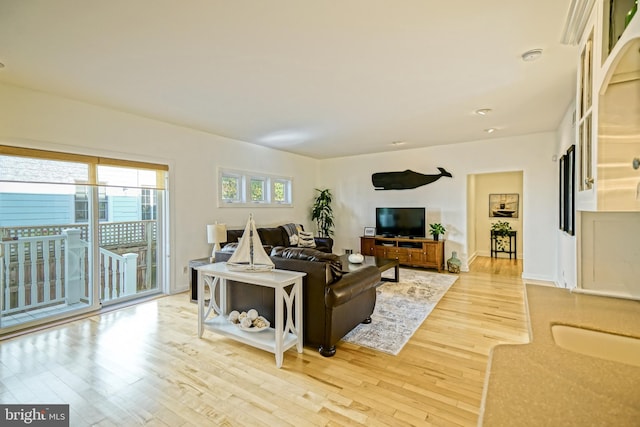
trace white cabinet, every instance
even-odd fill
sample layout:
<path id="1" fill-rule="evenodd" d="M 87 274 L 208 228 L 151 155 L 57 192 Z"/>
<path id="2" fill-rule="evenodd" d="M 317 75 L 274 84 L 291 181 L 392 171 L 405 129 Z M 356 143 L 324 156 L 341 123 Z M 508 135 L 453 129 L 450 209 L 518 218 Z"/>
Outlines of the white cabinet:
<path id="1" fill-rule="evenodd" d="M 620 12 L 636 4 L 623 0 L 596 0 L 590 20 L 581 38 L 576 106 L 576 202 L 577 216 L 577 290 L 603 295 L 640 298 L 640 288 L 637 284 L 638 269 L 634 261 L 638 259 L 638 227 L 640 216 L 640 169 L 633 168 L 634 158 L 640 158 L 640 13 L 625 21 L 626 13 Z M 593 61 L 588 63 L 589 39 L 593 42 L 591 49 Z M 588 87 L 587 70 L 592 67 L 591 88 Z"/>
<path id="2" fill-rule="evenodd" d="M 593 113 L 595 108 L 593 98 L 594 62 L 594 51 L 597 46 L 594 42 L 595 32 L 593 13 L 584 36 L 580 44 L 580 52 L 577 83 L 577 98 L 576 121 L 577 130 L 578 162 L 576 169 L 578 175 L 576 180 L 578 192 L 592 191 L 595 181 L 593 163 L 594 144 L 593 131 L 594 126 Z"/>
<path id="3" fill-rule="evenodd" d="M 619 53 L 614 59 L 603 83 L 599 98 L 597 169 L 599 184 L 597 188 L 597 211 L 640 211 L 640 169 L 634 168 L 634 159 L 640 158 L 640 28 L 637 37 L 621 45 Z"/>
<path id="4" fill-rule="evenodd" d="M 579 44 L 576 109 L 576 209 L 586 211 L 640 211 L 640 171 L 632 167 L 633 159 L 640 157 L 640 15 L 627 13 L 635 6 L 635 0 L 598 0 L 595 4 Z"/>
<path id="5" fill-rule="evenodd" d="M 578 45 L 576 100 L 575 124 L 576 128 L 575 205 L 578 210 L 596 210 L 597 206 L 596 196 L 597 178 L 597 169 L 595 165 L 595 157 L 597 153 L 597 132 L 598 98 L 595 83 L 601 70 L 601 62 L 596 59 L 601 57 L 601 17 L 598 13 L 599 9 L 597 1 L 588 20 L 584 31 Z"/>

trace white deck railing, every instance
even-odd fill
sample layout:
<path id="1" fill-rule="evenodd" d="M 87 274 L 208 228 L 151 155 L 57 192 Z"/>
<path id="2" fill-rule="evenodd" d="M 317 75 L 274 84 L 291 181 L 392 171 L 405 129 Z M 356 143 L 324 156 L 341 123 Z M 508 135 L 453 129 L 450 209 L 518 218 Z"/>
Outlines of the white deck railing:
<path id="1" fill-rule="evenodd" d="M 115 299 L 124 296 L 137 294 L 137 261 L 138 255 L 134 253 L 130 253 L 119 255 L 100 247 L 100 260 L 102 280 L 101 293 L 100 297 L 103 302 Z"/>
<path id="2" fill-rule="evenodd" d="M 23 311 L 27 308 L 33 309 L 64 302 L 63 285 L 63 272 L 64 264 L 62 264 L 65 235 L 32 237 L 0 243 L 0 281 L 4 285 L 2 291 L 3 296 L 2 313 L 7 314 Z M 41 262 L 42 268 L 37 267 L 39 258 Z M 43 286 L 38 286 L 39 281 Z"/>
<path id="3" fill-rule="evenodd" d="M 81 302 L 90 303 L 90 284 L 88 278 L 88 259 L 89 245 L 81 236 L 81 229 L 64 229 L 61 234 L 35 237 L 25 237 L 0 242 L 0 310 L 3 315 L 25 312 L 49 306 L 60 304 L 70 305 Z M 137 293 L 137 254 L 127 254 L 119 255 L 100 247 L 101 278 L 100 295 L 102 302 Z"/>

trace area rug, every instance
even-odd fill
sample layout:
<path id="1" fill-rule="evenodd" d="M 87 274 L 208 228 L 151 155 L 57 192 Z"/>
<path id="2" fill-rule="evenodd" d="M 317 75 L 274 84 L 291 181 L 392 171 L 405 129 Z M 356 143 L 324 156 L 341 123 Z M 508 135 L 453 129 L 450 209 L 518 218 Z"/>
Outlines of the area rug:
<path id="1" fill-rule="evenodd" d="M 441 299 L 457 279 L 458 275 L 443 274 L 405 269 L 400 269 L 400 282 L 386 282 L 377 288 L 377 300 L 370 324 L 360 324 L 346 335 L 342 340 L 351 343 L 394 355 L 398 354 Z"/>

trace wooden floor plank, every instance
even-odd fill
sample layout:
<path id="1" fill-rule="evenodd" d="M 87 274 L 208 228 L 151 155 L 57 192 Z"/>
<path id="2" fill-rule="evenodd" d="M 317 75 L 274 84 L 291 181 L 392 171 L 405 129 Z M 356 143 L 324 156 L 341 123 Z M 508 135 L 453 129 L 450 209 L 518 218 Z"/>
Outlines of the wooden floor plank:
<path id="1" fill-rule="evenodd" d="M 135 306 L 90 317 L 3 341 L 0 353 L 0 403 L 67 403 L 71 405 L 72 425 L 126 426 L 133 425 L 177 426 L 221 425 L 286 426 L 404 426 L 408 425 L 441 426 L 474 426 L 477 422 L 489 352 L 496 344 L 528 342 L 528 330 L 524 305 L 521 261 L 479 257 L 450 289 L 400 353 L 394 356 L 348 343 L 340 343 L 335 358 L 325 358 L 309 347 L 300 355 L 293 349 L 286 352 L 282 369 L 276 369 L 273 355 L 208 332 L 199 340 L 196 333 L 196 308 L 186 293 L 158 299 Z"/>

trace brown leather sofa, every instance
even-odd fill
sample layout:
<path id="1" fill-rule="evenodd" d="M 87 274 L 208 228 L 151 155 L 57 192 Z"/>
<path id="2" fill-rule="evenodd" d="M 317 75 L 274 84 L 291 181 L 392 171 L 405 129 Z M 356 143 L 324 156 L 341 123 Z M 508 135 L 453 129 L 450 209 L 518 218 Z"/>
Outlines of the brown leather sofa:
<path id="1" fill-rule="evenodd" d="M 270 253 L 273 248 L 278 246 L 289 247 L 289 236 L 286 230 L 283 226 L 279 226 L 275 227 L 269 227 L 257 228 L 257 231 L 266 252 Z M 333 239 L 328 238 L 315 237 L 316 250 L 328 253 L 332 253 Z M 227 230 L 227 241 L 226 245 L 237 243 L 239 238 L 244 234 L 244 229 L 238 230 Z"/>
<path id="2" fill-rule="evenodd" d="M 307 273 L 303 280 L 303 328 L 305 345 L 317 348 L 323 356 L 328 357 L 335 355 L 336 345 L 340 339 L 360 323 L 370 323 L 376 300 L 376 287 L 380 282 L 380 271 L 374 266 L 367 266 L 352 272 L 344 273 L 338 256 L 307 248 L 294 248 L 276 247 L 272 250 L 271 258 L 277 269 L 299 271 Z M 228 308 L 243 311 L 254 308 L 268 319 L 274 319 L 275 310 L 273 289 L 242 283 L 234 282 L 228 286 Z M 216 261 L 227 261 L 233 252 L 231 248 L 223 249 L 216 253 Z"/>

